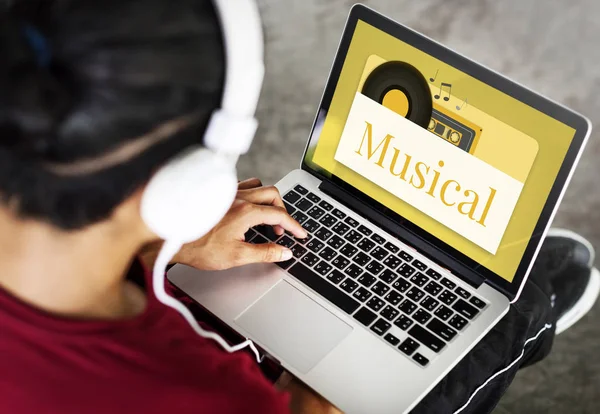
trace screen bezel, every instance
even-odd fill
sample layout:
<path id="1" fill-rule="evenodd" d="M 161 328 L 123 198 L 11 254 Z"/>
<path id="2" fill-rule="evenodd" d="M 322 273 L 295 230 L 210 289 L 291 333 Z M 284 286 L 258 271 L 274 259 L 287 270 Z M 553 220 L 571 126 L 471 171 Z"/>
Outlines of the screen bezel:
<path id="1" fill-rule="evenodd" d="M 367 204 L 405 230 L 410 232 L 423 241 L 423 245 L 412 245 L 419 250 L 425 250 L 432 259 L 436 260 L 436 251 L 444 257 L 446 264 L 449 255 L 457 264 L 457 268 L 467 268 L 475 274 L 504 293 L 511 300 L 517 296 L 536 256 L 541 242 L 556 211 L 591 129 L 590 122 L 585 117 L 546 98 L 430 39 L 392 20 L 361 4 L 357 4 L 351 9 L 309 137 L 302 160 L 301 168 L 320 179 L 340 186 L 361 201 Z M 510 282 L 417 226 L 363 193 L 338 179 L 323 174 L 306 163 L 307 152 L 315 137 L 317 126 L 329 109 L 358 20 L 360 20 L 436 58 L 555 119 L 573 128 L 576 132 L 522 258 L 512 281 Z"/>

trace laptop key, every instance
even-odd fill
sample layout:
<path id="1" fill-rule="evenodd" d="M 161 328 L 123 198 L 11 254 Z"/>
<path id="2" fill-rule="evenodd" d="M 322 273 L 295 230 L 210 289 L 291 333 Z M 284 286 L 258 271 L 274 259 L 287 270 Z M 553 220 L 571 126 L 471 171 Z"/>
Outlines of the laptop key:
<path id="1" fill-rule="evenodd" d="M 413 260 L 413 256 L 412 256 L 405 251 L 402 251 L 398 254 L 401 259 L 405 261 L 410 262 Z"/>
<path id="2" fill-rule="evenodd" d="M 308 250 L 299 244 L 295 244 L 291 249 L 295 258 L 300 259 L 307 251 Z"/>
<path id="3" fill-rule="evenodd" d="M 322 200 L 318 205 L 327 211 L 331 211 L 333 209 L 333 205 L 332 205 L 324 200 Z"/>
<path id="4" fill-rule="evenodd" d="M 296 187 L 294 187 L 294 190 L 299 193 L 303 195 L 306 195 L 308 192 L 308 190 L 304 188 L 304 187 L 300 185 L 296 185 Z"/>
<path id="5" fill-rule="evenodd" d="M 341 236 L 343 236 L 350 228 L 350 227 L 342 222 L 337 222 L 332 228 L 333 232 Z"/>
<path id="6" fill-rule="evenodd" d="M 469 319 L 473 319 L 479 312 L 479 310 L 462 299 L 459 299 L 452 307 L 456 312 Z"/>
<path id="7" fill-rule="evenodd" d="M 457 298 L 458 298 L 458 296 L 451 292 L 447 290 L 444 290 L 438 297 L 439 300 L 443 303 L 447 305 L 452 305 Z"/>
<path id="8" fill-rule="evenodd" d="M 293 258 L 286 261 L 281 262 L 277 262 L 276 265 L 283 269 L 286 269 L 291 266 L 295 262 L 294 258 Z"/>
<path id="9" fill-rule="evenodd" d="M 419 270 L 424 271 L 427 269 L 427 265 L 426 265 L 420 261 L 415 259 L 412 263 L 413 266 Z"/>
<path id="10" fill-rule="evenodd" d="M 486 306 L 484 302 L 480 299 L 476 297 L 472 297 L 469 301 L 469 302 L 477 307 L 477 308 L 482 309 Z"/>
<path id="11" fill-rule="evenodd" d="M 354 244 L 358 243 L 363 236 L 361 234 L 354 230 L 350 230 L 344 237 L 347 241 L 352 243 Z"/>
<path id="12" fill-rule="evenodd" d="M 373 311 L 378 312 L 385 306 L 385 302 L 379 298 L 377 297 L 373 297 L 367 302 L 367 306 L 373 310 Z"/>
<path id="13" fill-rule="evenodd" d="M 375 243 L 372 241 L 366 238 L 363 238 L 357 245 L 359 248 L 365 252 L 368 252 L 375 247 Z"/>
<path id="14" fill-rule="evenodd" d="M 422 366 L 426 366 L 429 362 L 429 360 L 425 357 L 419 353 L 417 353 L 411 358 L 414 360 Z"/>
<path id="15" fill-rule="evenodd" d="M 406 294 L 407 297 L 418 303 L 425 295 L 425 293 L 416 287 L 412 287 Z"/>
<path id="16" fill-rule="evenodd" d="M 387 294 L 384 299 L 394 306 L 400 303 L 400 302 L 403 298 L 403 296 L 397 292 L 393 290 Z"/>
<path id="17" fill-rule="evenodd" d="M 258 234 L 252 239 L 252 243 L 255 244 L 262 244 L 269 243 L 269 240 L 259 234 Z"/>
<path id="18" fill-rule="evenodd" d="M 310 233 L 314 233 L 316 230 L 320 228 L 320 225 L 316 221 L 311 218 L 302 224 L 302 226 L 306 231 Z"/>
<path id="19" fill-rule="evenodd" d="M 294 204 L 299 200 L 300 200 L 301 197 L 302 196 L 297 193 L 294 191 L 292 190 L 283 196 L 283 198 L 284 200 L 292 204 Z"/>
<path id="20" fill-rule="evenodd" d="M 371 291 L 372 291 L 378 295 L 383 297 L 390 289 L 390 287 L 381 281 L 378 281 L 372 286 Z"/>
<path id="21" fill-rule="evenodd" d="M 329 262 L 337 255 L 336 251 L 329 247 L 325 247 L 318 255 L 326 261 Z"/>
<path id="22" fill-rule="evenodd" d="M 343 254 L 343 255 L 349 258 L 351 258 L 358 250 L 356 247 L 348 243 L 339 251 Z"/>
<path id="23" fill-rule="evenodd" d="M 307 248 L 313 252 L 316 253 L 324 247 L 325 245 L 324 243 L 316 239 L 311 239 L 306 245 Z"/>
<path id="24" fill-rule="evenodd" d="M 399 339 L 392 334 L 390 333 L 389 333 L 385 335 L 384 339 L 393 346 L 396 346 L 400 341 Z"/>
<path id="25" fill-rule="evenodd" d="M 410 338 L 408 338 L 397 348 L 400 350 L 404 353 L 408 355 L 410 355 L 414 352 L 419 348 L 420 344 Z"/>
<path id="26" fill-rule="evenodd" d="M 450 320 L 448 323 L 452 327 L 459 331 L 463 329 L 468 323 L 467 319 L 464 318 L 459 315 L 454 315 Z"/>
<path id="27" fill-rule="evenodd" d="M 359 285 L 355 282 L 348 278 L 346 278 L 340 285 L 341 289 L 348 293 L 352 293 Z"/>
<path id="28" fill-rule="evenodd" d="M 319 222 L 325 226 L 330 228 L 332 226 L 336 223 L 337 219 L 329 214 L 324 215 L 319 221 Z"/>
<path id="29" fill-rule="evenodd" d="M 414 274 L 416 270 L 413 267 L 406 263 L 403 263 L 397 270 L 398 273 L 404 277 L 407 278 Z"/>
<path id="30" fill-rule="evenodd" d="M 350 218 L 349 216 L 344 219 L 344 222 L 354 228 L 355 228 L 359 225 L 358 221 L 357 221 L 351 217 Z"/>
<path id="31" fill-rule="evenodd" d="M 423 287 L 429 280 L 429 278 L 419 272 L 416 272 L 410 279 L 413 283 L 420 287 Z"/>
<path id="32" fill-rule="evenodd" d="M 394 256 L 390 255 L 383 261 L 383 264 L 393 270 L 397 268 L 402 262 L 401 260 Z"/>
<path id="33" fill-rule="evenodd" d="M 434 270 L 430 268 L 431 269 L 427 269 L 425 273 L 429 276 L 435 280 L 439 280 L 441 278 L 441 274 Z"/>
<path id="34" fill-rule="evenodd" d="M 309 200 L 303 198 L 295 204 L 295 207 L 304 212 L 308 211 L 313 205 Z"/>
<path id="35" fill-rule="evenodd" d="M 275 241 L 281 237 L 281 236 L 275 233 L 273 226 L 267 225 L 261 225 L 254 228 L 257 232 L 261 234 L 271 241 Z"/>
<path id="36" fill-rule="evenodd" d="M 343 270 L 350 262 L 349 260 L 341 255 L 339 255 L 332 261 L 332 265 L 336 268 L 340 270 Z"/>
<path id="37" fill-rule="evenodd" d="M 374 241 L 379 245 L 382 246 L 385 244 L 386 240 L 381 236 L 375 233 L 374 233 L 369 237 Z"/>
<path id="38" fill-rule="evenodd" d="M 333 233 L 329 230 L 327 228 L 321 227 L 313 234 L 322 241 L 326 241 Z"/>
<path id="39" fill-rule="evenodd" d="M 440 282 L 442 285 L 451 290 L 453 290 L 456 286 L 456 284 L 448 279 L 447 278 L 443 278 Z"/>
<path id="40" fill-rule="evenodd" d="M 401 279 L 397 280 L 392 284 L 392 287 L 402 293 L 409 289 L 411 287 L 410 283 L 405 280 Z"/>
<path id="41" fill-rule="evenodd" d="M 308 216 L 301 212 L 301 211 L 297 211 L 291 215 L 292 218 L 302 225 L 307 219 L 308 221 Z"/>
<path id="42" fill-rule="evenodd" d="M 321 200 L 321 198 L 310 192 L 309 193 L 305 195 L 305 197 L 314 203 L 319 203 Z"/>
<path id="43" fill-rule="evenodd" d="M 356 264 L 352 263 L 344 270 L 344 273 L 348 275 L 350 277 L 354 279 L 355 279 L 363 273 L 363 270 L 358 266 Z"/>
<path id="44" fill-rule="evenodd" d="M 432 312 L 436 309 L 439 304 L 439 302 L 428 295 L 426 298 L 421 301 L 420 305 L 427 310 L 431 312 Z"/>
<path id="45" fill-rule="evenodd" d="M 338 249 L 343 246 L 345 242 L 344 241 L 342 238 L 336 235 L 332 236 L 327 242 L 328 245 L 337 250 Z"/>
<path id="46" fill-rule="evenodd" d="M 440 339 L 419 325 L 414 325 L 408 332 L 411 337 L 415 339 L 419 342 L 433 351 L 437 353 L 441 351 L 445 347 L 445 343 Z"/>
<path id="47" fill-rule="evenodd" d="M 359 287 L 353 294 L 353 297 L 359 300 L 360 302 L 364 302 L 372 296 L 372 293 L 367 290 L 367 289 L 363 287 Z"/>
<path id="48" fill-rule="evenodd" d="M 360 252 L 356 254 L 352 259 L 354 262 L 362 266 L 366 265 L 366 264 L 371 260 L 369 256 L 362 252 Z"/>
<path id="49" fill-rule="evenodd" d="M 400 248 L 396 246 L 389 242 L 387 242 L 384 246 L 386 249 L 395 254 L 399 252 Z"/>
<path id="50" fill-rule="evenodd" d="M 284 205 L 288 214 L 291 215 L 297 210 L 288 203 L 289 202 L 284 201 Z"/>
<path id="51" fill-rule="evenodd" d="M 370 229 L 363 225 L 360 225 L 358 229 L 362 234 L 366 236 L 369 236 L 373 233 Z"/>
<path id="52" fill-rule="evenodd" d="M 468 298 L 472 295 L 464 289 L 460 287 L 457 287 L 455 291 L 459 296 L 465 299 L 470 299 Z"/>
<path id="53" fill-rule="evenodd" d="M 444 305 L 441 305 L 434 313 L 437 317 L 444 321 L 448 320 L 453 313 L 451 309 L 450 309 Z"/>
<path id="54" fill-rule="evenodd" d="M 375 283 L 376 279 L 376 278 L 368 274 L 364 274 L 358 278 L 357 281 L 361 284 L 366 287 L 370 287 L 371 286 Z"/>
<path id="55" fill-rule="evenodd" d="M 457 332 L 436 318 L 434 318 L 427 326 L 428 329 L 446 341 L 450 341 L 456 336 Z"/>
<path id="56" fill-rule="evenodd" d="M 324 214 L 325 216 L 325 211 L 322 209 L 316 206 L 313 206 L 307 213 L 309 216 L 317 220 L 321 218 Z"/>
<path id="57" fill-rule="evenodd" d="M 379 276 L 380 279 L 385 282 L 389 284 L 391 284 L 397 277 L 395 273 L 388 269 L 385 269 Z"/>
<path id="58" fill-rule="evenodd" d="M 309 253 L 305 255 L 302 259 L 302 262 L 306 264 L 310 267 L 314 266 L 319 260 L 318 256 L 310 252 Z"/>
<path id="59" fill-rule="evenodd" d="M 381 336 L 382 335 L 386 333 L 390 328 L 391 324 L 383 319 L 379 318 L 371 328 L 371 330 Z"/>
<path id="60" fill-rule="evenodd" d="M 359 311 L 354 314 L 354 318 L 364 325 L 369 326 L 377 317 L 377 315 L 373 312 L 365 307 L 362 307 Z"/>
<path id="61" fill-rule="evenodd" d="M 336 208 L 332 212 L 333 215 L 342 221 L 346 216 L 347 215 L 340 210 Z"/>
<path id="62" fill-rule="evenodd" d="M 366 266 L 366 270 L 372 274 L 377 275 L 383 270 L 384 266 L 378 262 L 374 260 L 370 260 L 372 261 Z"/>
<path id="63" fill-rule="evenodd" d="M 345 275 L 343 274 L 337 270 L 333 270 L 327 277 L 328 280 L 334 284 L 338 284 L 343 280 L 345 279 Z"/>
<path id="64" fill-rule="evenodd" d="M 405 331 L 414 323 L 411 319 L 404 315 L 401 315 L 394 323 L 397 327 L 404 331 Z"/>
<path id="65" fill-rule="evenodd" d="M 432 315 L 426 311 L 422 309 L 418 309 L 412 316 L 413 319 L 423 325 L 429 321 L 432 317 Z"/>
<path id="66" fill-rule="evenodd" d="M 392 321 L 398 316 L 399 312 L 398 310 L 393 307 L 389 305 L 387 305 L 380 313 L 380 315 L 390 321 Z"/>
<path id="67" fill-rule="evenodd" d="M 314 267 L 315 271 L 323 276 L 327 275 L 332 268 L 332 266 L 328 263 L 322 260 Z"/>
<path id="68" fill-rule="evenodd" d="M 380 261 L 381 261 L 390 253 L 382 247 L 380 247 L 378 246 L 371 251 L 371 256 Z"/>
<path id="69" fill-rule="evenodd" d="M 312 270 L 300 263 L 297 263 L 289 269 L 288 272 L 297 279 L 318 293 L 323 297 L 345 312 L 351 314 L 358 309 L 360 305 L 358 302 L 324 279 Z"/>
<path id="70" fill-rule="evenodd" d="M 415 311 L 417 307 L 415 304 L 408 299 L 405 299 L 399 307 L 400 310 L 406 314 L 409 315 Z"/>
<path id="71" fill-rule="evenodd" d="M 244 238 L 245 242 L 250 242 L 255 235 L 258 234 L 252 229 L 250 229 L 245 233 Z"/>
<path id="72" fill-rule="evenodd" d="M 433 296 L 437 296 L 443 289 L 440 285 L 435 282 L 431 281 L 424 288 L 425 291 Z"/>

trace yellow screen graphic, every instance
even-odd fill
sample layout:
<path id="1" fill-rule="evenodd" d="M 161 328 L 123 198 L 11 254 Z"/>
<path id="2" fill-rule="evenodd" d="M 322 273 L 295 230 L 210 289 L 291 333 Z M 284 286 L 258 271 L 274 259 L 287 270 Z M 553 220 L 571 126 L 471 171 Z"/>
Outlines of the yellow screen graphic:
<path id="1" fill-rule="evenodd" d="M 508 281 L 512 280 L 574 135 L 575 130 L 437 59 L 359 20 L 349 48 L 327 116 L 315 148 L 309 148 L 307 155 L 310 161 L 326 171 L 337 176 Z M 385 62 L 406 62 L 419 71 L 427 83 L 433 106 L 432 114 L 422 126 L 444 141 L 461 149 L 524 184 L 523 189 L 496 253 L 492 254 L 334 159 L 356 92 L 362 90 L 371 73 Z M 411 92 L 391 89 L 381 95 L 380 104 L 410 120 L 411 114 Z"/>

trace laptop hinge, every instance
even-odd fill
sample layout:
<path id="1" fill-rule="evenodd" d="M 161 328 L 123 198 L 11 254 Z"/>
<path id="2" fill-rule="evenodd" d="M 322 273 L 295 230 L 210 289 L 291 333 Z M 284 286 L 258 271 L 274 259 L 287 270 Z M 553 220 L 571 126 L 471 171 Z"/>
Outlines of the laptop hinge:
<path id="1" fill-rule="evenodd" d="M 484 278 L 473 271 L 405 227 L 401 224 L 387 217 L 334 183 L 325 179 L 319 186 L 320 190 L 367 220 L 385 230 L 396 238 L 414 249 L 453 274 L 454 275 L 475 288 L 477 288 L 485 282 Z"/>

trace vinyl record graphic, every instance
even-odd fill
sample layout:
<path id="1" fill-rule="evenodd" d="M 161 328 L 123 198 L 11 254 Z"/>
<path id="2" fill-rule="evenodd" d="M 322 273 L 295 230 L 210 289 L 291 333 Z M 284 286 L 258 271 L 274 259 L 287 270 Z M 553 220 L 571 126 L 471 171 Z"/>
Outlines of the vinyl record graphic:
<path id="1" fill-rule="evenodd" d="M 433 106 L 431 94 L 428 83 L 421 73 L 414 67 L 404 62 L 392 61 L 383 64 L 376 68 L 367 78 L 361 92 L 366 96 L 426 129 L 431 121 Z"/>

